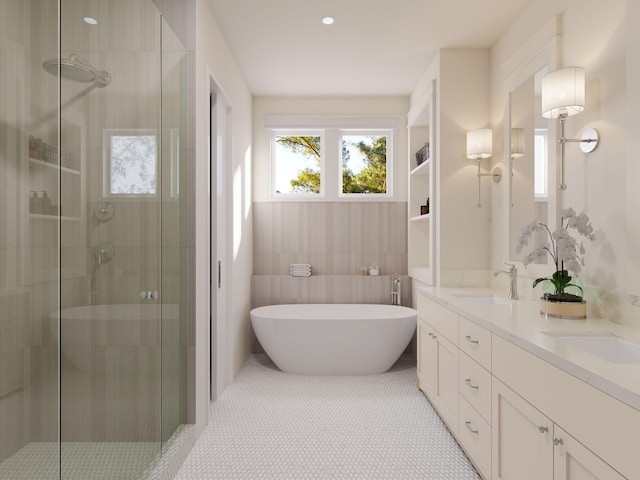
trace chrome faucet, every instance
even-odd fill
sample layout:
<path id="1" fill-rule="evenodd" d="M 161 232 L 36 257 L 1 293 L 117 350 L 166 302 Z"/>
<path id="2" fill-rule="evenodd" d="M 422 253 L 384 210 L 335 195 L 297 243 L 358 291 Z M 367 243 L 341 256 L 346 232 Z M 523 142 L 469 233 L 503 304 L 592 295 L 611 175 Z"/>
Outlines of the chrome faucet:
<path id="1" fill-rule="evenodd" d="M 493 277 L 497 276 L 502 273 L 507 275 L 510 280 L 510 290 L 508 298 L 516 300 L 518 299 L 517 286 L 517 267 L 513 264 L 508 263 L 503 261 L 503 264 L 509 266 L 509 270 L 499 270 L 493 273 Z"/>
<path id="2" fill-rule="evenodd" d="M 401 305 L 401 279 L 399 275 L 395 273 L 392 280 L 391 297 L 391 305 Z"/>

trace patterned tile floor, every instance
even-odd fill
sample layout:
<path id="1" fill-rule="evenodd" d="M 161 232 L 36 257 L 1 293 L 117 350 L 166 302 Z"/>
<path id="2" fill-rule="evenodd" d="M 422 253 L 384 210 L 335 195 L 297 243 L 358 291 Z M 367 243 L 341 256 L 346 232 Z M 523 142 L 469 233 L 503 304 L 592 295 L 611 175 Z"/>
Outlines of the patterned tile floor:
<path id="1" fill-rule="evenodd" d="M 479 476 L 427 400 L 416 388 L 415 359 L 404 355 L 390 371 L 379 375 L 347 376 L 315 376 L 289 375 L 278 370 L 266 355 L 254 355 L 248 361 L 233 384 L 225 390 L 218 401 L 211 404 L 209 424 L 177 475 L 178 480 L 233 479 L 387 479 L 476 480 Z"/>
<path id="2" fill-rule="evenodd" d="M 56 480 L 60 478 L 67 480 L 140 480 L 148 478 L 160 457 L 160 443 L 146 442 L 91 442 L 77 443 L 69 442 L 64 444 L 61 452 L 57 442 L 32 442 L 0 464 L 0 479 L 21 480 Z"/>

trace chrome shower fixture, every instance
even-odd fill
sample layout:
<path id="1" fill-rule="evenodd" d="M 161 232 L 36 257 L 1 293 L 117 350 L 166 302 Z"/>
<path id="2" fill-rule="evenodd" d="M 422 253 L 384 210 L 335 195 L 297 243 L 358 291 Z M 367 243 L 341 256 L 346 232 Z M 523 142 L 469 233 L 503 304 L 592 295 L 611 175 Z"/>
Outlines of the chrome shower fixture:
<path id="1" fill-rule="evenodd" d="M 44 61 L 42 65 L 45 70 L 49 73 L 56 76 L 60 74 L 61 78 L 81 83 L 93 83 L 100 87 L 105 87 L 110 83 L 111 75 L 104 70 L 100 71 L 76 54 L 71 54 L 68 59 L 61 59 L 55 58 Z"/>

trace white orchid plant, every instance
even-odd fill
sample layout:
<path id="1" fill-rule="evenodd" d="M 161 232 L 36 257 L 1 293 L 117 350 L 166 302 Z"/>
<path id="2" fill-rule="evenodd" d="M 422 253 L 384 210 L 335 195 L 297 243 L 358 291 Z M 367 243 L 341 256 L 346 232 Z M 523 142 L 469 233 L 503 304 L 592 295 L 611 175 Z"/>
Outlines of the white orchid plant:
<path id="1" fill-rule="evenodd" d="M 582 301 L 583 288 L 572 281 L 573 279 L 569 272 L 579 274 L 584 264 L 584 256 L 586 252 L 583 241 L 578 242 L 570 233 L 568 229 L 575 229 L 577 233 L 587 240 L 593 241 L 595 237 L 589 218 L 583 211 L 578 216 L 572 207 L 561 211 L 561 225 L 552 233 L 548 226 L 542 222 L 535 220 L 523 228 L 516 249 L 516 253 L 520 253 L 527 244 L 534 232 L 542 231 L 548 234 L 549 241 L 544 241 L 539 244 L 522 260 L 525 267 L 539 259 L 544 258 L 548 255 L 553 259 L 556 269 L 551 277 L 538 278 L 533 283 L 533 287 L 544 281 L 548 281 L 554 285 L 555 294 L 544 294 L 545 298 L 552 300 L 569 301 Z M 582 295 L 574 295 L 565 291 L 569 287 L 576 287 Z"/>

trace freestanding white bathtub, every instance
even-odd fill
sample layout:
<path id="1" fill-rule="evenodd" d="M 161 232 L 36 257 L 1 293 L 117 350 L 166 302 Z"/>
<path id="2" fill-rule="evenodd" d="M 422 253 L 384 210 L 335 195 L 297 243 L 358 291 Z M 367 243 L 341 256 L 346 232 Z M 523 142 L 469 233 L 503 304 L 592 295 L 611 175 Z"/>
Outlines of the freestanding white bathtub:
<path id="1" fill-rule="evenodd" d="M 289 304 L 265 306 L 253 309 L 250 314 L 253 327 L 257 337 L 265 351 L 278 368 L 288 373 L 338 375 L 382 373 L 389 369 L 398 359 L 409 343 L 416 328 L 416 310 L 402 306 L 369 304 Z"/>

